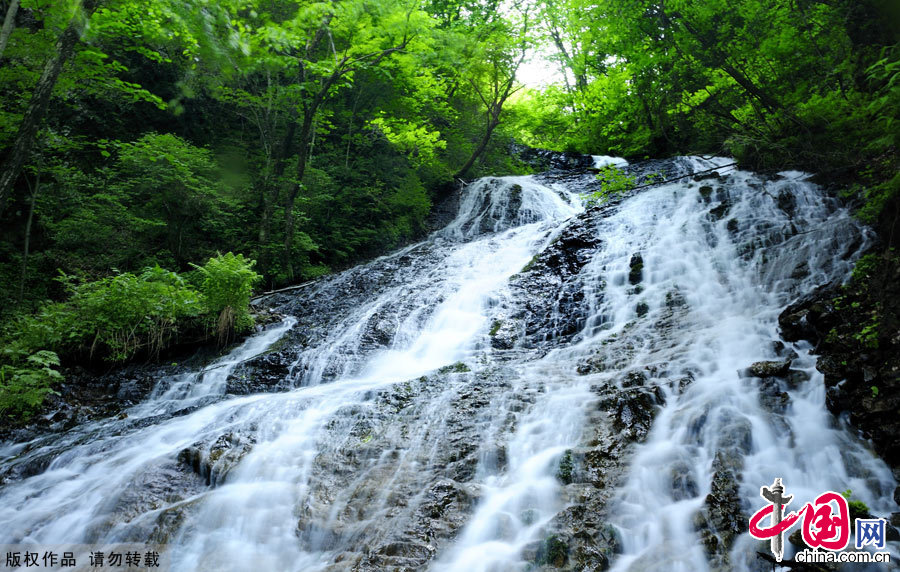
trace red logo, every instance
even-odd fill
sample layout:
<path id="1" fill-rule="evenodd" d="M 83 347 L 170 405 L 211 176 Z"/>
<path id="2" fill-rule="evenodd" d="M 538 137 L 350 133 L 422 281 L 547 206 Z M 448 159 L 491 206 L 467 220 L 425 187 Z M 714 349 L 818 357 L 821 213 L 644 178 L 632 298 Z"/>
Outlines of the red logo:
<path id="1" fill-rule="evenodd" d="M 794 497 L 783 495 L 784 491 L 780 477 L 769 487 L 761 487 L 761 496 L 770 503 L 758 511 L 750 518 L 749 529 L 751 536 L 758 539 L 771 539 L 772 551 L 777 561 L 781 561 L 783 554 L 783 534 L 796 524 L 802 515 L 802 536 L 805 543 L 812 549 L 821 548 L 832 551 L 844 550 L 849 542 L 851 525 L 847 500 L 839 493 L 828 491 L 818 496 L 813 503 L 807 503 L 798 511 L 784 514 L 784 510 Z M 769 526 L 761 525 L 761 521 L 769 516 Z"/>

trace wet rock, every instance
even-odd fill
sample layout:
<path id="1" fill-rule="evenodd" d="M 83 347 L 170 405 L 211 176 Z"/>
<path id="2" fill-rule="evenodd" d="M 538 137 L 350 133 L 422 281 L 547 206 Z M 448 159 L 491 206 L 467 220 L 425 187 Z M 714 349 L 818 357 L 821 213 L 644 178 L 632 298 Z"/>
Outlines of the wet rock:
<path id="1" fill-rule="evenodd" d="M 370 318 L 365 327 L 365 331 L 361 338 L 362 344 L 369 346 L 382 347 L 386 347 L 390 345 L 393 339 L 396 328 L 396 324 L 387 318 L 391 313 L 389 307 L 384 310 L 374 315 Z"/>
<path id="2" fill-rule="evenodd" d="M 471 372 L 471 368 L 463 362 L 457 362 L 456 363 L 440 368 L 438 371 L 439 374 L 457 373 L 466 373 Z"/>
<path id="3" fill-rule="evenodd" d="M 772 412 L 782 414 L 784 413 L 790 400 L 789 393 L 782 391 L 777 381 L 768 377 L 760 383 L 760 391 L 759 396 L 761 405 Z"/>
<path id="4" fill-rule="evenodd" d="M 796 199 L 793 194 L 784 189 L 782 189 L 777 196 L 776 203 L 779 209 L 785 212 L 789 217 L 793 216 L 796 206 Z"/>
<path id="5" fill-rule="evenodd" d="M 791 365 L 791 360 L 783 360 L 781 361 L 761 361 L 753 363 L 747 368 L 747 372 L 750 376 L 759 378 L 780 377 L 788 373 Z"/>
<path id="6" fill-rule="evenodd" d="M 672 498 L 677 501 L 696 497 L 699 493 L 699 488 L 694 475 L 693 470 L 689 463 L 682 461 L 674 464 L 671 469 L 671 488 Z"/>
<path id="7" fill-rule="evenodd" d="M 492 322 L 489 334 L 491 347 L 498 350 L 508 350 L 513 348 L 519 336 L 519 332 L 514 321 L 507 319 L 497 319 Z"/>
<path id="8" fill-rule="evenodd" d="M 710 218 L 714 221 L 720 220 L 726 216 L 730 210 L 731 206 L 729 202 L 723 201 L 717 206 L 713 208 L 709 211 Z"/>
<path id="9" fill-rule="evenodd" d="M 290 373 L 296 358 L 283 351 L 271 351 L 260 355 L 238 366 L 226 381 L 226 393 L 234 395 L 246 395 L 254 393 L 286 391 L 292 388 Z"/>
<path id="10" fill-rule="evenodd" d="M 869 260 L 866 274 L 860 273 L 848 286 L 828 285 L 817 289 L 786 308 L 778 318 L 782 334 L 788 340 L 806 339 L 814 344 L 818 358 L 816 367 L 825 377 L 827 407 L 835 414 L 849 412 L 850 422 L 861 430 L 865 437 L 872 439 L 876 450 L 891 467 L 900 467 L 900 418 L 895 414 L 900 408 L 900 258 L 879 256 Z"/>
<path id="11" fill-rule="evenodd" d="M 702 185 L 698 190 L 699 193 L 703 202 L 710 202 L 713 191 L 713 187 L 708 185 Z"/>
<path id="12" fill-rule="evenodd" d="M 791 533 L 787 540 L 799 550 L 805 550 L 810 548 L 805 542 L 802 537 L 802 531 L 798 529 Z"/>
<path id="13" fill-rule="evenodd" d="M 651 388 L 635 388 L 624 390 L 615 395 L 600 400 L 599 407 L 613 414 L 613 427 L 618 431 L 629 441 L 636 441 L 644 439 L 652 426 L 652 422 L 658 409 L 665 401 L 662 391 L 657 387 Z"/>
<path id="14" fill-rule="evenodd" d="M 540 565 L 548 565 L 557 568 L 563 568 L 568 561 L 568 557 L 569 547 L 564 536 L 553 534 L 546 538 L 539 547 L 535 556 L 535 562 Z"/>
<path id="15" fill-rule="evenodd" d="M 720 426 L 717 441 L 718 448 L 722 450 L 721 454 L 725 460 L 729 460 L 729 465 L 738 465 L 737 456 L 749 454 L 752 449 L 752 426 L 749 420 L 741 414 L 731 411 L 722 411 L 720 415 Z"/>
<path id="16" fill-rule="evenodd" d="M 665 304 L 667 308 L 673 309 L 683 307 L 685 307 L 687 304 L 686 300 L 681 292 L 677 290 L 673 290 L 666 293 Z"/>
<path id="17" fill-rule="evenodd" d="M 636 307 L 635 310 L 638 317 L 644 317 L 649 311 L 649 305 L 645 302 L 639 302 Z"/>
<path id="18" fill-rule="evenodd" d="M 590 501 L 567 508 L 553 518 L 543 532 L 543 538 L 526 546 L 522 555 L 523 559 L 531 562 L 540 570 L 563 570 L 568 572 L 599 571 L 607 570 L 614 555 L 621 552 L 620 541 L 613 527 L 603 520 L 601 512 Z"/>
<path id="19" fill-rule="evenodd" d="M 639 284 L 643 278 L 643 267 L 644 265 L 642 257 L 639 253 L 635 253 L 631 258 L 629 265 L 630 270 L 628 276 L 629 283 L 633 285 Z"/>
<path id="20" fill-rule="evenodd" d="M 529 347 L 543 346 L 567 341 L 582 329 L 590 311 L 584 296 L 584 288 L 578 274 L 591 258 L 600 243 L 589 217 L 585 215 L 574 221 L 543 251 L 536 256 L 524 270 L 510 279 L 510 288 L 514 297 L 514 303 L 521 309 L 519 315 L 510 316 L 519 323 L 517 328 L 524 333 L 523 341 Z"/>
<path id="21" fill-rule="evenodd" d="M 531 148 L 523 145 L 516 144 L 512 146 L 512 154 L 520 160 L 530 165 L 538 171 L 544 171 L 549 169 L 568 170 L 582 170 L 591 168 L 594 163 L 593 158 L 589 155 L 585 155 L 569 152 L 562 152 Z"/>
<path id="22" fill-rule="evenodd" d="M 182 522 L 187 512 L 192 509 L 194 502 L 182 502 L 188 498 L 197 495 L 205 489 L 205 481 L 178 462 L 163 461 L 137 474 L 119 496 L 109 498 L 104 511 L 105 516 L 94 524 L 90 530 L 83 532 L 90 537 L 101 537 L 114 527 L 118 528 L 117 540 L 124 542 L 166 542 Z"/>
<path id="23" fill-rule="evenodd" d="M 557 479 L 564 484 L 568 484 L 572 483 L 573 472 L 574 468 L 573 459 L 571 450 L 566 450 L 559 462 L 559 465 L 556 474 Z"/>
<path id="24" fill-rule="evenodd" d="M 726 226 L 726 230 L 733 235 L 738 233 L 739 228 L 739 224 L 736 218 L 732 218 L 727 221 Z"/>
<path id="25" fill-rule="evenodd" d="M 713 180 L 720 181 L 725 178 L 717 171 L 712 171 L 712 172 L 696 175 L 692 179 L 693 181 L 698 182 Z"/>
<path id="26" fill-rule="evenodd" d="M 434 532 L 439 532 L 435 536 L 449 537 L 456 530 L 464 524 L 469 512 L 479 498 L 479 490 L 472 485 L 465 485 L 450 479 L 443 479 L 431 486 L 426 494 L 426 498 L 418 510 L 420 517 L 435 521 L 428 524 L 429 528 Z"/>
<path id="27" fill-rule="evenodd" d="M 207 485 L 216 486 L 224 482 L 229 472 L 251 449 L 255 441 L 252 437 L 243 437 L 234 433 L 228 433 L 221 436 L 210 444 L 198 443 L 184 449 L 178 455 L 178 460 L 191 468 L 195 473 L 205 479 Z"/>
<path id="28" fill-rule="evenodd" d="M 720 449 L 713 462 L 713 476 L 710 493 L 706 497 L 703 507 L 694 519 L 695 527 L 710 560 L 711 569 L 724 571 L 731 569 L 729 553 L 736 538 L 747 530 L 747 519 L 742 510 L 739 492 L 740 472 L 742 465 L 741 459 Z"/>

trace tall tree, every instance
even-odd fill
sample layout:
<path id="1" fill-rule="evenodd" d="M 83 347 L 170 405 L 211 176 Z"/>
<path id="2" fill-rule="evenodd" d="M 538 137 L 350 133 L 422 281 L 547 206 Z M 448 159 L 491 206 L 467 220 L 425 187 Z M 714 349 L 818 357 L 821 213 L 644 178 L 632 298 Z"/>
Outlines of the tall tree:
<path id="1" fill-rule="evenodd" d="M 75 5 L 70 19 L 56 42 L 55 52 L 46 64 L 40 77 L 32 92 L 31 99 L 19 126 L 13 145 L 0 169 L 0 215 L 2 215 L 8 197 L 24 165 L 28 160 L 49 103 L 51 95 L 63 68 L 72 55 L 88 20 L 99 4 L 101 0 L 79 0 Z"/>
<path id="2" fill-rule="evenodd" d="M 483 131 L 469 157 L 455 173 L 454 178 L 465 178 L 478 159 L 482 157 L 496 128 L 500 125 L 500 118 L 503 108 L 509 97 L 519 89 L 516 85 L 516 74 L 528 54 L 530 39 L 530 25 L 528 9 L 524 8 L 519 14 L 520 21 L 515 24 L 500 22 L 489 24 L 491 30 L 474 46 L 472 59 L 468 70 L 463 74 L 469 86 L 484 106 L 485 121 Z"/>

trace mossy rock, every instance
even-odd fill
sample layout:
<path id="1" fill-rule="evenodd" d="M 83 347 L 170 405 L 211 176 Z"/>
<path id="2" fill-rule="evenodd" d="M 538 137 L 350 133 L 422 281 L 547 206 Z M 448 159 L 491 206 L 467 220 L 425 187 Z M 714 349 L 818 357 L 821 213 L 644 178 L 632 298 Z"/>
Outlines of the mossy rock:
<path id="1" fill-rule="evenodd" d="M 635 253 L 632 257 L 629 263 L 630 270 L 629 272 L 628 279 L 630 284 L 635 285 L 639 284 L 642 280 L 643 276 L 643 269 L 644 265 L 642 257 L 639 253 Z"/>
<path id="2" fill-rule="evenodd" d="M 471 372 L 471 368 L 462 362 L 456 362 L 456 363 L 443 367 L 438 370 L 438 373 L 442 374 L 455 373 L 466 373 Z"/>
<path id="3" fill-rule="evenodd" d="M 571 450 L 566 450 L 559 462 L 559 465 L 556 474 L 557 479 L 564 484 L 571 484 L 573 480 L 574 464 L 572 452 Z"/>
<path id="4" fill-rule="evenodd" d="M 536 558 L 536 563 L 540 565 L 548 565 L 557 568 L 562 568 L 567 564 L 569 548 L 567 543 L 557 534 L 552 534 L 545 539 L 538 550 Z"/>

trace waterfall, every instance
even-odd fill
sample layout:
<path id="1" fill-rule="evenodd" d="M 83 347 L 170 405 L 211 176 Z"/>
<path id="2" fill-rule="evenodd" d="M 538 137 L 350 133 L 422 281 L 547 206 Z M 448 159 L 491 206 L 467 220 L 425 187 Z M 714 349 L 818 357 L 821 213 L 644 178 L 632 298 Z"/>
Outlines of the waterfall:
<path id="1" fill-rule="evenodd" d="M 457 218 L 422 241 L 271 301 L 290 318 L 261 332 L 201 371 L 160 378 L 150 396 L 118 418 L 96 420 L 24 443 L 0 443 L 0 542 L 46 544 L 154 543 L 164 546 L 175 570 L 358 570 L 431 569 L 437 572 L 527 570 L 536 565 L 588 569 L 583 560 L 622 570 L 754 569 L 758 542 L 739 534 L 726 552 L 705 550 L 703 521 L 713 518 L 707 499 L 715 483 L 733 485 L 738 510 L 751 514 L 760 505 L 759 488 L 779 476 L 802 503 L 827 490 L 849 490 L 880 516 L 895 510 L 889 496 L 896 485 L 889 469 L 845 422 L 826 411 L 823 380 L 805 343 L 780 343 L 776 316 L 791 300 L 820 284 L 845 278 L 870 235 L 832 198 L 794 171 L 766 178 L 735 169 L 727 159 L 678 158 L 661 166 L 679 174 L 721 169 L 705 182 L 687 178 L 635 192 L 614 204 L 586 209 L 579 194 L 596 183 L 588 174 L 485 178 L 464 187 Z M 236 393 L 231 382 L 259 377 L 259 362 L 275 355 L 283 371 L 273 387 Z M 778 378 L 754 378 L 745 368 L 762 360 L 791 360 L 790 372 Z M 594 163 L 631 168 L 622 160 L 597 156 Z"/>

